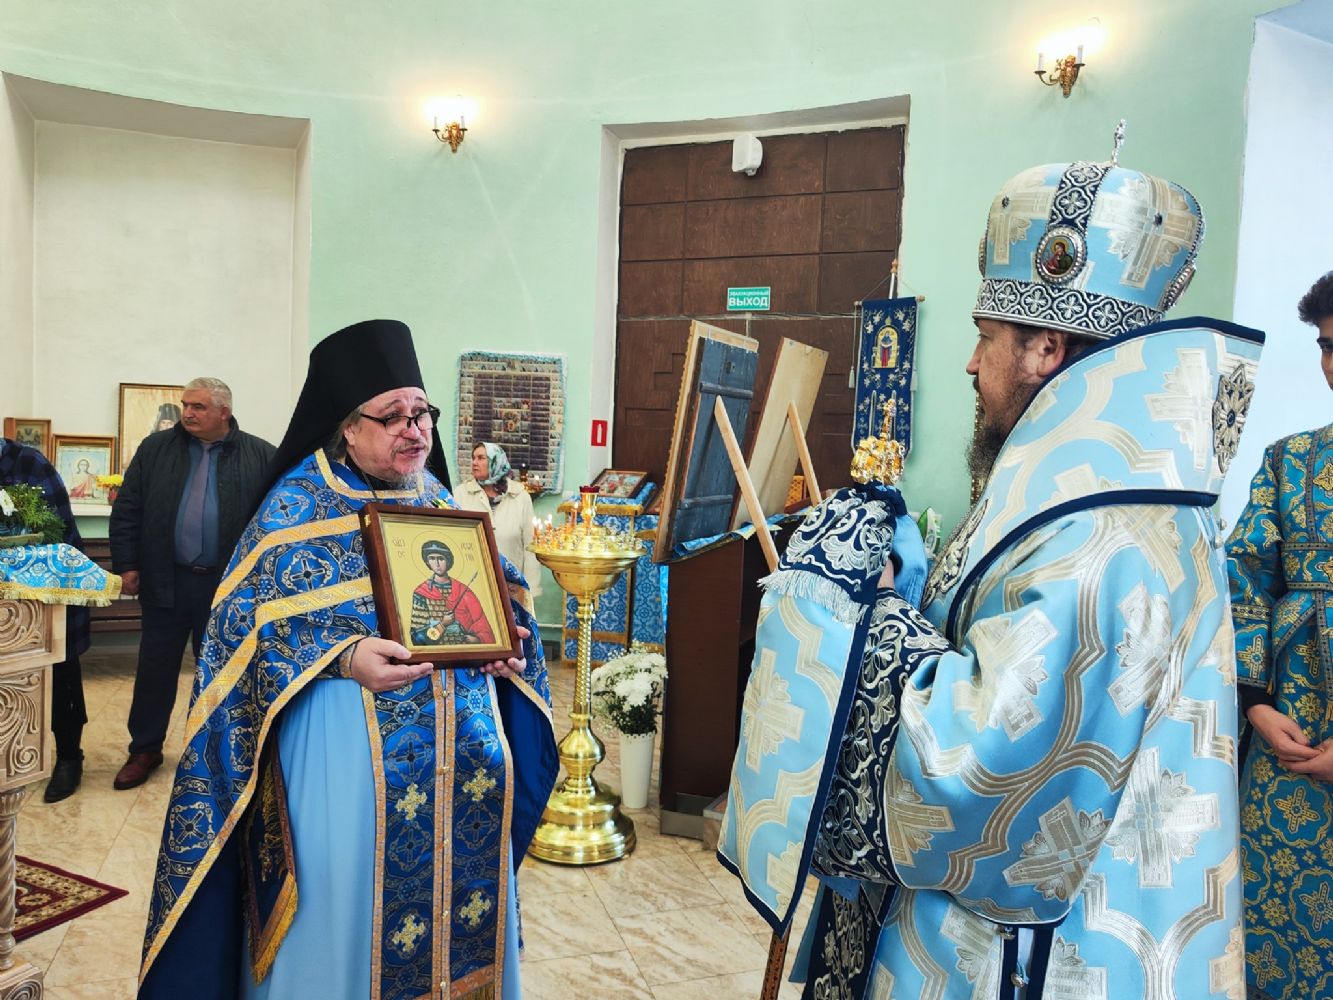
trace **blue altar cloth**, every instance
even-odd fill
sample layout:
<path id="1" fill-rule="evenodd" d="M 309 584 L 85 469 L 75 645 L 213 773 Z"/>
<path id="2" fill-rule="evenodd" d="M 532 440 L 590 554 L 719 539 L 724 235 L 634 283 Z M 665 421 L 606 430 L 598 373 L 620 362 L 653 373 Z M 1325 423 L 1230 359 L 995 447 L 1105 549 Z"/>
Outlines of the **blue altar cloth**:
<path id="1" fill-rule="evenodd" d="M 33 600 L 50 604 L 106 606 L 119 596 L 121 587 L 120 577 L 107 573 L 76 548 L 64 543 L 0 548 L 0 598 Z"/>

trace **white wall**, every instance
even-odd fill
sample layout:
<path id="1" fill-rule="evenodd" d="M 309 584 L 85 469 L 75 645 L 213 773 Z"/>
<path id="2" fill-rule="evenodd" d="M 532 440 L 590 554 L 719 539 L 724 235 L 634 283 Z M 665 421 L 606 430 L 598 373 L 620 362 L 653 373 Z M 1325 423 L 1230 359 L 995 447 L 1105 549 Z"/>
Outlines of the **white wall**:
<path id="1" fill-rule="evenodd" d="M 0 416 L 41 416 L 34 412 L 31 386 L 33 367 L 32 335 L 33 307 L 33 227 L 34 119 L 6 79 L 0 87 Z"/>
<path id="2" fill-rule="evenodd" d="M 116 434 L 119 382 L 178 384 L 199 375 L 221 377 L 235 392 L 235 413 L 244 428 L 276 442 L 285 428 L 292 401 L 293 282 L 297 151 L 37 120 L 35 150 L 33 324 L 33 415 L 51 415 L 56 433 Z"/>
<path id="3" fill-rule="evenodd" d="M 295 148 L 295 177 L 292 236 L 292 257 L 293 261 L 292 282 L 289 378 L 290 376 L 290 399 L 289 414 L 299 396 L 308 367 L 310 302 L 309 297 L 310 260 L 312 226 L 310 188 L 310 131 L 308 124 Z M 277 447 L 285 429 L 285 424 L 268 439 Z"/>
<path id="4" fill-rule="evenodd" d="M 1221 516 L 1232 525 L 1247 501 L 1249 481 L 1261 460 L 1264 446 L 1281 436 L 1333 421 L 1333 398 L 1321 374 L 1314 329 L 1299 322 L 1296 304 L 1318 276 L 1333 268 L 1333 114 L 1333 45 L 1264 18 L 1258 19 L 1249 80 L 1248 117 L 1234 317 L 1237 322 L 1264 330 L 1267 336 L 1250 416 L 1222 493 Z M 1303 4 L 1302 8 L 1327 9 L 1333 26 L 1333 3 Z"/>

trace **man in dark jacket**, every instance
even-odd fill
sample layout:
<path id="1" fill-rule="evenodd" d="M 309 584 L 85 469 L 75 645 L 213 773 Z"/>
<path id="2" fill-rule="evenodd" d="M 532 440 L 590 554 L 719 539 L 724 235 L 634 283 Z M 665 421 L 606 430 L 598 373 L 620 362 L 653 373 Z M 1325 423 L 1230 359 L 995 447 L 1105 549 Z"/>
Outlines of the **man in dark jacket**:
<path id="1" fill-rule="evenodd" d="M 113 780 L 114 787 L 121 790 L 140 786 L 163 759 L 161 750 L 176 697 L 179 669 L 187 638 L 197 657 L 216 586 L 254 507 L 275 449 L 268 442 L 240 430 L 231 413 L 231 392 L 225 383 L 211 377 L 191 380 L 182 395 L 182 417 L 176 426 L 145 438 L 130 463 L 112 511 L 109 529 L 113 569 L 123 577 L 122 593 L 139 596 L 143 611 L 140 650 L 128 727 L 130 733 L 129 758 Z"/>
<path id="2" fill-rule="evenodd" d="M 49 803 L 59 801 L 73 794 L 81 781 L 82 769 L 81 732 L 87 720 L 81 676 L 80 657 L 90 646 L 90 617 L 87 607 L 68 606 L 66 618 L 66 660 L 53 666 L 51 724 L 56 746 L 56 763 L 44 794 L 44 801 Z M 62 541 L 82 551 L 83 545 L 74 517 L 65 485 L 54 467 L 39 451 L 0 437 L 0 487 L 21 484 L 39 487 L 52 511 L 60 517 L 65 526 Z"/>

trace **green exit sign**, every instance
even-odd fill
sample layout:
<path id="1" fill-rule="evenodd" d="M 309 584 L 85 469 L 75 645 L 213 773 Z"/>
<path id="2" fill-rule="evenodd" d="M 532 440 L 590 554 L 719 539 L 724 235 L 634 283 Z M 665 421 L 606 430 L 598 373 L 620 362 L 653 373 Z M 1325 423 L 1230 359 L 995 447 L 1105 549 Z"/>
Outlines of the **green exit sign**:
<path id="1" fill-rule="evenodd" d="M 771 291 L 770 287 L 735 287 L 727 289 L 727 311 L 768 311 L 770 307 Z"/>

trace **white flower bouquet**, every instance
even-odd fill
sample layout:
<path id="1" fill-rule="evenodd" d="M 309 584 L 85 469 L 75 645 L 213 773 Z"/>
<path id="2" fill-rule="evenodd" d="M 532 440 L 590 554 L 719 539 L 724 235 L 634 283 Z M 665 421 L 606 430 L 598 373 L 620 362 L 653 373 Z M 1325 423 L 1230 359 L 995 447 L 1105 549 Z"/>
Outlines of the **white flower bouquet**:
<path id="1" fill-rule="evenodd" d="M 604 719 L 625 735 L 641 735 L 655 732 L 667 673 L 665 659 L 661 654 L 647 651 L 636 645 L 625 654 L 607 661 L 591 672 L 591 691 L 594 710 L 597 716 Z"/>

